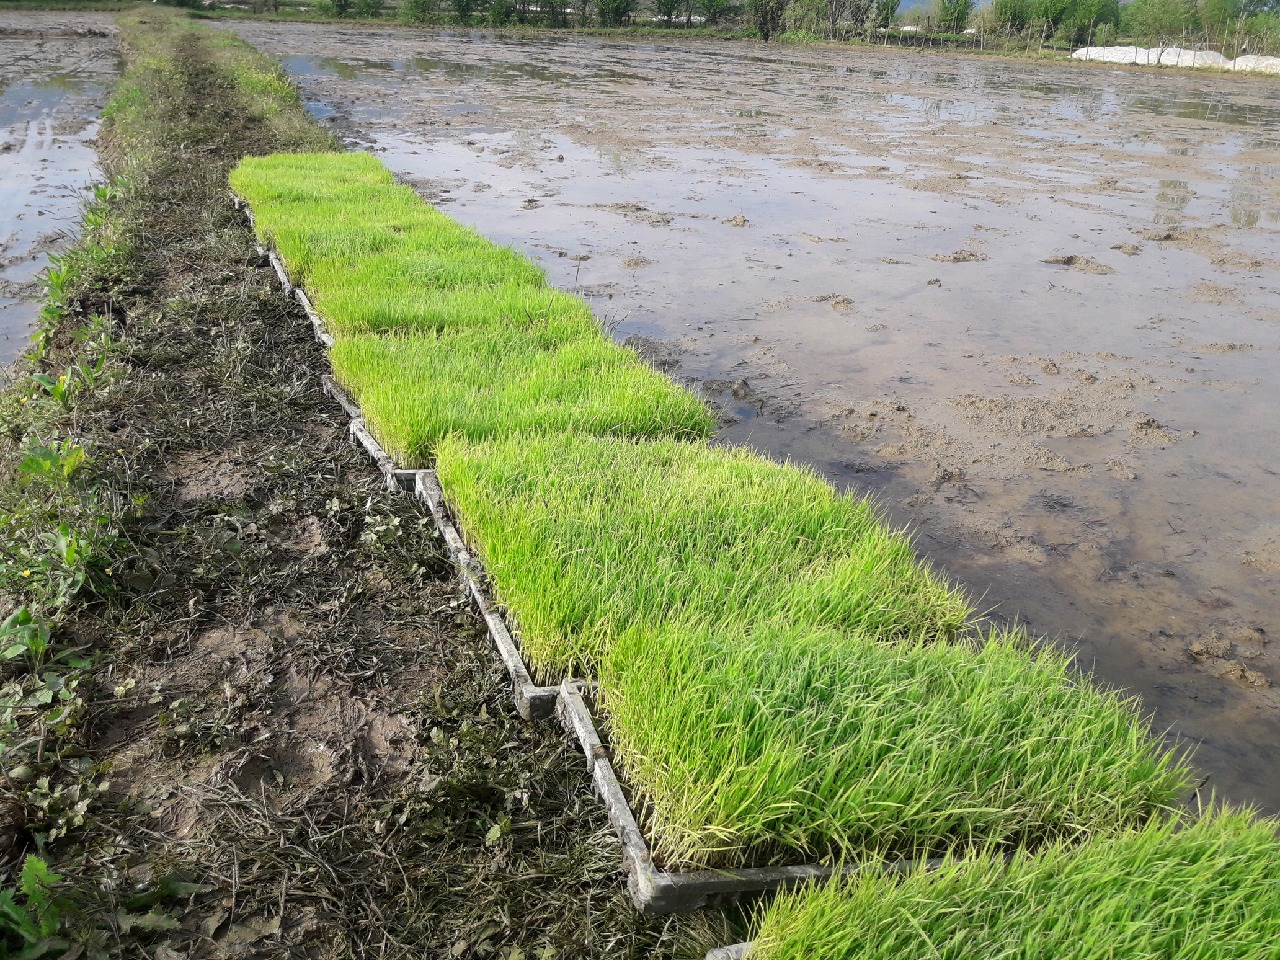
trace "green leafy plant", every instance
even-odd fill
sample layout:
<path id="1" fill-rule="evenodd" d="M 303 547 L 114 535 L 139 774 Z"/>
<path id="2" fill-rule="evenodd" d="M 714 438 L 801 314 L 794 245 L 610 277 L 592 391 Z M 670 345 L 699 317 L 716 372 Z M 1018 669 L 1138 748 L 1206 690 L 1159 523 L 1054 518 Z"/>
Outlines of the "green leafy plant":
<path id="1" fill-rule="evenodd" d="M 89 463 L 90 459 L 84 447 L 70 438 L 44 445 L 35 441 L 23 449 L 23 458 L 18 466 L 20 473 L 30 478 L 38 478 L 56 484 L 64 484 L 70 481 L 82 467 Z"/>
<path id="2" fill-rule="evenodd" d="M 24 656 L 29 662 L 33 670 L 38 670 L 43 663 L 50 647 L 50 628 L 48 624 L 35 619 L 27 606 L 22 606 L 6 618 L 0 625 L 0 660 L 11 660 Z"/>
<path id="3" fill-rule="evenodd" d="M 69 941 L 55 936 L 63 926 L 65 902 L 54 893 L 53 887 L 62 880 L 61 876 L 50 871 L 46 863 L 36 856 L 27 856 L 16 889 L 0 890 L 0 956 L 9 960 L 32 960 L 67 950 Z"/>

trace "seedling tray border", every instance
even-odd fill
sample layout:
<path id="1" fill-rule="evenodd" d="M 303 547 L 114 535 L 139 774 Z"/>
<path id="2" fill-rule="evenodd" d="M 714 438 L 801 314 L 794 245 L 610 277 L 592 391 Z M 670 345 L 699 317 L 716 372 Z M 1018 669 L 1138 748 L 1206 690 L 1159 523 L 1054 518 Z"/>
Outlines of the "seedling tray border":
<path id="1" fill-rule="evenodd" d="M 605 806 L 611 824 L 622 845 L 630 895 L 639 912 L 647 914 L 687 913 L 725 899 L 733 899 L 745 894 L 759 894 L 832 878 L 837 872 L 848 875 L 869 871 L 903 873 L 920 868 L 933 869 L 943 864 L 943 859 L 891 861 L 847 864 L 842 867 L 820 864 L 692 871 L 666 871 L 656 865 L 629 801 L 625 796 L 609 753 L 602 741 L 579 681 L 567 680 L 561 684 L 557 712 L 564 727 L 576 737 L 587 760 L 595 787 Z"/>
<path id="2" fill-rule="evenodd" d="M 329 374 L 323 374 L 320 379 L 325 393 L 337 402 L 350 419 L 349 432 L 352 441 L 362 447 L 382 474 L 388 492 L 405 491 L 417 497 L 427 507 L 474 604 L 485 621 L 489 636 L 511 679 L 516 709 L 523 719 L 533 721 L 548 719 L 554 714 L 561 687 L 539 685 L 534 682 L 516 641 L 487 589 L 488 578 L 481 561 L 468 550 L 449 509 L 435 471 L 430 469 L 401 469 L 370 431 L 359 405 Z M 286 294 L 294 297 L 307 314 L 316 340 L 326 348 L 333 347 L 334 341 L 302 288 L 292 285 L 276 251 L 255 243 L 258 253 L 268 257 Z M 256 224 L 248 203 L 231 193 L 232 204 L 245 215 L 251 227 Z"/>

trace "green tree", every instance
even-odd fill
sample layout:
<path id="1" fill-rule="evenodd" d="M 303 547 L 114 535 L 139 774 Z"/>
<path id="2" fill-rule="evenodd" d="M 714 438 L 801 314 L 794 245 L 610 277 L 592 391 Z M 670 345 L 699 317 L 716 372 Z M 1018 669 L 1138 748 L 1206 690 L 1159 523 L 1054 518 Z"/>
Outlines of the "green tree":
<path id="1" fill-rule="evenodd" d="M 425 23 L 434 19 L 437 9 L 438 0 L 401 0 L 399 11 L 399 17 L 403 20 L 410 23 Z"/>
<path id="2" fill-rule="evenodd" d="M 762 40 L 767 41 L 779 32 L 782 25 L 786 6 L 786 0 L 748 0 L 747 6 L 748 18 L 750 23 Z"/>
<path id="3" fill-rule="evenodd" d="M 734 0 L 696 0 L 695 6 L 698 13 L 707 25 L 715 25 L 733 12 L 734 8 Z"/>
<path id="4" fill-rule="evenodd" d="M 789 36 L 815 39 L 821 36 L 824 29 L 826 11 L 825 0 L 787 0 L 782 25 Z"/>
<path id="5" fill-rule="evenodd" d="M 1200 20 L 1206 28 L 1217 31 L 1221 31 L 1239 20 L 1244 13 L 1244 5 L 1242 0 L 1200 0 L 1199 7 Z"/>
<path id="6" fill-rule="evenodd" d="M 864 30 L 870 17 L 875 0 L 826 0 L 828 7 L 828 38 L 833 39 L 842 39 L 847 32 L 858 33 Z"/>
<path id="7" fill-rule="evenodd" d="M 940 25 L 945 32 L 960 34 L 966 27 L 970 16 L 976 5 L 976 0 L 940 0 L 938 7 L 939 13 Z"/>
<path id="8" fill-rule="evenodd" d="M 545 15 L 547 24 L 553 27 L 564 27 L 568 25 L 567 13 L 568 9 L 567 0 L 542 0 L 540 6 Z"/>
<path id="9" fill-rule="evenodd" d="M 597 0 L 597 10 L 600 26 L 605 27 L 619 27 L 627 24 L 635 10 L 637 0 Z"/>
<path id="10" fill-rule="evenodd" d="M 877 27 L 887 28 L 892 25 L 897 15 L 902 0 L 875 0 L 874 13 L 874 21 Z"/>
<path id="11" fill-rule="evenodd" d="M 1167 42 L 1182 37 L 1187 33 L 1198 29 L 1198 17 L 1194 0 L 1134 0 L 1124 9 L 1125 24 L 1130 34 L 1143 40 Z"/>
<path id="12" fill-rule="evenodd" d="M 1120 12 L 1117 0 L 1074 0 L 1072 7 L 1062 21 L 1057 32 L 1060 38 L 1073 43 L 1087 42 L 1100 27 L 1107 26 L 1114 27 L 1119 25 Z"/>
<path id="13" fill-rule="evenodd" d="M 1026 28 L 1031 18 L 1031 0 L 993 0 L 992 7 L 992 16 L 994 21 L 1000 28 L 1018 32 Z"/>
<path id="14" fill-rule="evenodd" d="M 1051 32 L 1056 31 L 1072 12 L 1073 0 L 1031 0 L 1030 10 L 1032 18 L 1048 24 Z"/>
<path id="15" fill-rule="evenodd" d="M 653 11 L 656 16 L 660 18 L 669 25 L 673 24 L 678 14 L 681 13 L 684 7 L 684 0 L 653 0 Z"/>
<path id="16" fill-rule="evenodd" d="M 477 0 L 451 0 L 456 20 L 460 24 L 465 26 L 470 25 L 477 5 Z"/>

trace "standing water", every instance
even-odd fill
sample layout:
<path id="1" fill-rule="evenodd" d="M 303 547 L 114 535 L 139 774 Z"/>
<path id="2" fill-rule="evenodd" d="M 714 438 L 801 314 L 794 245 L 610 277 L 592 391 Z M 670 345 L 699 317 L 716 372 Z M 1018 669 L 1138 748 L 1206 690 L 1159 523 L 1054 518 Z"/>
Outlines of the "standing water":
<path id="1" fill-rule="evenodd" d="M 1280 513 L 1274 452 L 1280 443 L 1280 111 L 1276 79 L 1126 70 L 862 48 L 800 49 L 744 44 L 660 44 L 239 24 L 245 38 L 283 60 L 317 116 L 381 155 L 392 170 L 458 219 L 537 258 L 556 284 L 590 297 L 599 315 L 660 367 L 702 389 L 731 422 L 722 437 L 816 465 L 837 483 L 877 495 L 938 565 L 970 586 L 996 614 L 1074 647 L 1103 680 L 1140 695 L 1161 729 L 1194 746 L 1207 791 L 1280 811 L 1280 660 L 1277 656 Z"/>
<path id="2" fill-rule="evenodd" d="M 42 298 L 39 276 L 49 263 L 49 256 L 68 246 L 76 237 L 87 187 L 99 177 L 94 143 L 99 113 L 120 66 L 110 15 L 99 16 L 30 12 L 0 14 L 0 318 L 0 363 L 12 361 L 26 349 Z"/>

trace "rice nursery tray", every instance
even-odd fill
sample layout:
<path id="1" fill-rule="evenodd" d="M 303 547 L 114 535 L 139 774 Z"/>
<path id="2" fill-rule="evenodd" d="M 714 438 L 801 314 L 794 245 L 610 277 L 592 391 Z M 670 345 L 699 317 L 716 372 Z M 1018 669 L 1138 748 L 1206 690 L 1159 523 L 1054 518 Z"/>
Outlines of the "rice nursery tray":
<path id="1" fill-rule="evenodd" d="M 455 565 L 467 586 L 468 592 L 486 624 L 490 638 L 511 678 L 517 710 L 525 720 L 542 720 L 552 717 L 561 688 L 554 686 L 540 686 L 534 682 L 515 640 L 484 586 L 487 580 L 481 563 L 468 549 L 451 516 L 435 471 L 429 469 L 401 470 L 368 430 L 356 404 L 329 376 L 322 377 L 325 391 L 351 416 L 350 432 L 353 441 L 362 446 L 383 475 L 389 492 L 401 490 L 413 493 L 426 505 Z"/>
<path id="2" fill-rule="evenodd" d="M 554 714 L 561 687 L 541 686 L 534 682 L 517 644 L 502 616 L 489 596 L 485 586 L 486 578 L 481 563 L 468 549 L 450 514 L 434 470 L 416 470 L 414 490 L 417 496 L 428 508 L 457 568 L 464 579 L 471 597 L 486 623 L 490 638 L 504 663 L 512 682 L 517 710 L 525 720 L 541 720 L 550 718 Z"/>
<path id="3" fill-rule="evenodd" d="M 555 686 L 540 686 L 534 682 L 515 640 L 484 586 L 487 580 L 481 562 L 471 554 L 452 519 L 434 470 L 402 470 L 368 429 L 360 407 L 331 376 L 321 375 L 322 388 L 350 417 L 349 431 L 352 441 L 360 445 L 383 475 L 388 492 L 402 490 L 416 495 L 429 509 L 437 530 L 445 541 L 451 557 L 466 584 L 469 594 L 486 623 L 490 638 L 511 678 L 517 712 L 526 720 L 543 720 L 553 716 L 561 688 Z M 303 289 L 292 285 L 282 263 L 274 250 L 264 250 L 259 244 L 258 251 L 268 256 L 286 293 L 293 295 L 307 314 L 317 341 L 328 349 L 334 342 Z M 252 229 L 255 220 L 249 205 L 232 193 L 233 206 L 244 213 Z"/>
<path id="4" fill-rule="evenodd" d="M 630 895 L 637 909 L 646 914 L 688 913 L 721 900 L 733 899 L 745 894 L 759 894 L 831 878 L 838 870 L 847 876 L 866 870 L 894 873 L 940 866 L 944 860 L 882 862 L 873 864 L 846 864 L 842 869 L 823 864 L 687 871 L 666 871 L 657 866 L 616 773 L 608 751 L 598 733 L 593 715 L 585 700 L 583 684 L 567 679 L 560 687 L 557 709 L 562 725 L 576 737 L 587 760 L 596 789 L 604 804 L 611 824 L 622 845 Z M 734 960 L 745 955 L 746 944 L 723 949 L 735 950 L 741 947 L 743 952 L 718 955 L 717 960 Z"/>

